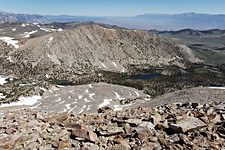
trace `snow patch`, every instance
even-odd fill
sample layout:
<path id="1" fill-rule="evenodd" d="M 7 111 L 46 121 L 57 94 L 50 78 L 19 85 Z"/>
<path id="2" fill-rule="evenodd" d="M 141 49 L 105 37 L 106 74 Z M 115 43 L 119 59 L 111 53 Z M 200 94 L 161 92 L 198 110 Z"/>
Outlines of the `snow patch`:
<path id="1" fill-rule="evenodd" d="M 75 106 L 75 107 L 71 109 L 68 111 L 69 113 L 73 111 L 72 110 L 76 108 L 78 106 Z"/>
<path id="2" fill-rule="evenodd" d="M 0 107 L 8 107 L 17 106 L 21 106 L 25 105 L 27 106 L 31 106 L 37 103 L 39 99 L 40 100 L 43 98 L 40 96 L 35 95 L 33 96 L 27 97 L 21 96 L 17 99 L 20 101 L 9 103 L 11 104 L 4 104 L 0 105 Z"/>
<path id="3" fill-rule="evenodd" d="M 103 63 L 100 64 L 105 68 L 109 68 Z"/>
<path id="4" fill-rule="evenodd" d="M 50 37 L 48 41 L 48 45 L 49 44 L 53 41 L 53 37 Z"/>
<path id="5" fill-rule="evenodd" d="M 78 99 L 82 99 L 83 97 L 83 95 L 79 95 L 78 98 Z"/>
<path id="6" fill-rule="evenodd" d="M 40 87 L 41 90 L 45 92 L 46 91 L 48 90 L 42 87 Z"/>
<path id="7" fill-rule="evenodd" d="M 150 98 L 145 98 L 146 101 L 150 101 L 152 99 Z"/>
<path id="8" fill-rule="evenodd" d="M 15 47 L 17 50 L 19 48 L 18 41 L 18 40 L 13 39 L 15 38 L 7 37 L 0 37 L 0 41 L 1 40 L 7 43 L 7 45 L 11 45 Z"/>
<path id="9" fill-rule="evenodd" d="M 211 89 L 216 89 L 225 90 L 225 87 L 208 87 Z"/>
<path id="10" fill-rule="evenodd" d="M 90 101 L 86 98 L 83 100 L 86 102 L 92 102 Z"/>
<path id="11" fill-rule="evenodd" d="M 5 80 L 9 78 L 1 76 L 0 76 L 0 85 L 2 85 L 8 82 Z"/>
<path id="12" fill-rule="evenodd" d="M 64 101 L 63 101 L 58 104 L 62 104 L 66 102 Z"/>
<path id="13" fill-rule="evenodd" d="M 66 104 L 65 107 L 66 105 L 66 109 L 71 109 L 70 106 L 72 104 Z"/>
<path id="14" fill-rule="evenodd" d="M 47 73 L 45 76 L 46 78 L 50 78 L 50 77 Z"/>
<path id="15" fill-rule="evenodd" d="M 10 61 L 8 62 L 14 62 L 11 57 L 12 56 L 8 56 L 7 59 L 8 60 Z"/>
<path id="16" fill-rule="evenodd" d="M 0 99 L 3 99 L 7 97 L 2 94 L 4 93 L 0 93 Z"/>
<path id="17" fill-rule="evenodd" d="M 137 96 L 141 96 L 140 95 L 136 90 L 135 93 Z"/>
<path id="18" fill-rule="evenodd" d="M 93 88 L 91 84 L 88 85 L 90 86 L 88 87 Z"/>
<path id="19" fill-rule="evenodd" d="M 52 41 L 53 39 L 53 37 L 51 37 L 50 36 L 49 41 Z"/>
<path id="20" fill-rule="evenodd" d="M 125 105 L 114 105 L 114 109 L 112 110 L 116 111 L 120 111 L 123 110 L 124 107 L 128 107 L 134 104 L 127 104 Z"/>
<path id="21" fill-rule="evenodd" d="M 46 32 L 50 32 L 52 31 L 48 28 L 39 27 L 41 31 L 42 30 Z"/>
<path id="22" fill-rule="evenodd" d="M 19 84 L 19 86 L 23 87 L 24 86 L 29 86 L 37 84 L 34 82 L 25 84 L 23 83 Z"/>
<path id="23" fill-rule="evenodd" d="M 90 93 L 89 96 L 91 99 L 95 99 L 92 97 L 95 96 L 95 93 Z"/>
<path id="24" fill-rule="evenodd" d="M 61 28 L 57 29 L 47 28 L 39 27 L 41 31 L 42 30 L 46 32 L 53 32 L 57 31 L 60 32 L 64 30 Z"/>
<path id="25" fill-rule="evenodd" d="M 93 105 L 88 105 L 87 111 L 89 111 L 92 106 Z"/>
<path id="26" fill-rule="evenodd" d="M 85 105 L 81 108 L 81 109 L 79 113 L 78 114 L 82 113 L 84 110 L 84 108 L 88 107 Z"/>
<path id="27" fill-rule="evenodd" d="M 64 29 L 60 28 L 59 27 L 58 32 L 62 32 L 63 30 Z"/>
<path id="28" fill-rule="evenodd" d="M 102 73 L 98 73 L 99 78 L 100 77 L 104 75 Z"/>
<path id="29" fill-rule="evenodd" d="M 113 64 L 115 67 L 118 67 L 116 63 L 114 61 Z"/>
<path id="30" fill-rule="evenodd" d="M 114 91 L 115 95 L 116 95 L 116 99 L 122 100 L 126 98 L 121 98 L 121 97 L 118 93 Z"/>
<path id="31" fill-rule="evenodd" d="M 99 107 L 100 108 L 104 107 L 108 105 L 112 102 L 112 99 L 104 99 L 103 103 L 100 104 Z"/>
<path id="32" fill-rule="evenodd" d="M 121 98 L 120 97 L 120 95 L 118 93 L 114 91 L 115 94 L 117 99 Z"/>
<path id="33" fill-rule="evenodd" d="M 33 34 L 39 31 L 36 30 L 34 30 L 30 32 L 23 32 L 25 33 L 21 35 L 25 38 L 29 38 L 31 34 Z"/>
<path id="34" fill-rule="evenodd" d="M 16 30 L 16 28 L 14 28 L 11 30 L 15 32 Z"/>

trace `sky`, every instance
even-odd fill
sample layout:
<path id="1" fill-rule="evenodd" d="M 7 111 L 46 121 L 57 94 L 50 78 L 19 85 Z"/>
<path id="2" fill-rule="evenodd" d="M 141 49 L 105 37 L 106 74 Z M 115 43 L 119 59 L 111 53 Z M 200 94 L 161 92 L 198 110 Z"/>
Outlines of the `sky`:
<path id="1" fill-rule="evenodd" d="M 191 12 L 201 13 L 220 14 L 225 14 L 225 0 L 0 0 L 0 11 L 3 11 L 17 13 L 37 14 L 46 15 L 65 15 L 88 16 L 134 16 L 142 14 L 150 13 L 171 14 Z"/>

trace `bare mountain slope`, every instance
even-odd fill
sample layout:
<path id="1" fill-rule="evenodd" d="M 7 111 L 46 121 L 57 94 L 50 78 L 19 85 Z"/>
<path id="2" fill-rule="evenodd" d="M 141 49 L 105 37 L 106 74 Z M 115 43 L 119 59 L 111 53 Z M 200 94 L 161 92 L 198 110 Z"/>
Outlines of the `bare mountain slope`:
<path id="1" fill-rule="evenodd" d="M 175 44 L 159 38 L 156 34 L 152 34 L 144 31 L 116 29 L 105 28 L 99 25 L 92 24 L 90 25 L 82 25 L 71 29 L 67 29 L 60 32 L 56 32 L 43 36 L 28 40 L 23 46 L 10 54 L 16 64 L 10 66 L 17 70 L 20 68 L 20 73 L 37 74 L 44 73 L 49 74 L 54 74 L 54 72 L 59 72 L 60 69 L 63 72 L 91 72 L 97 70 L 118 71 L 122 72 L 126 71 L 126 67 L 131 64 L 149 64 L 153 66 L 166 65 L 176 65 L 180 67 L 185 67 L 185 64 L 189 62 L 198 62 L 199 60 L 193 55 L 191 50 L 184 46 Z"/>

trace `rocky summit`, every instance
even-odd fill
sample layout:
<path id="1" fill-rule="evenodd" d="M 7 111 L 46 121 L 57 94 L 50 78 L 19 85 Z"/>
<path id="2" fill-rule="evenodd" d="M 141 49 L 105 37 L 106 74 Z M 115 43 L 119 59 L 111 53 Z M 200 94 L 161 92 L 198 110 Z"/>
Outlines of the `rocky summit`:
<path id="1" fill-rule="evenodd" d="M 203 149 L 211 149 L 220 150 L 225 148 L 225 103 L 211 103 L 202 105 L 197 103 L 176 103 L 153 108 L 154 109 L 140 107 L 117 112 L 113 111 L 108 107 L 100 108 L 96 114 L 83 114 L 59 113 L 48 113 L 41 111 L 34 111 L 27 109 L 12 112 L 8 112 L 0 115 L 0 149 L 37 149 L 41 150 L 52 149 L 56 149 L 60 150 L 65 149 L 74 150 L 78 149 L 87 150 L 95 150 L 104 149 L 115 150 L 122 149 L 120 150 L 138 149 L 142 150 L 165 149 L 192 149 L 196 150 Z"/>

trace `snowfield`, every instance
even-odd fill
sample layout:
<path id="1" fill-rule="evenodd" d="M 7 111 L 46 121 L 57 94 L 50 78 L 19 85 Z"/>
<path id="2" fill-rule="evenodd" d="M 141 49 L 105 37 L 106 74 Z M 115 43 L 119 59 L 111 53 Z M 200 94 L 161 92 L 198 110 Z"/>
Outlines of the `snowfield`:
<path id="1" fill-rule="evenodd" d="M 34 31 L 28 32 L 24 32 L 24 34 L 22 34 L 23 37 L 28 38 L 30 37 L 30 35 L 35 33 L 39 31 L 35 30 Z"/>
<path id="2" fill-rule="evenodd" d="M 211 89 L 218 89 L 225 90 L 225 87 L 208 87 Z"/>
<path id="3" fill-rule="evenodd" d="M 62 32 L 64 30 L 62 28 L 56 29 L 49 28 L 39 27 L 41 31 L 42 30 L 46 32 L 54 32 L 59 31 L 57 32 Z"/>
<path id="4" fill-rule="evenodd" d="M 4 93 L 0 93 L 0 99 L 3 99 L 7 97 L 2 94 Z"/>
<path id="5" fill-rule="evenodd" d="M 31 106 L 37 103 L 39 99 L 40 101 L 42 98 L 41 96 L 33 95 L 35 96 L 28 97 L 20 96 L 18 100 L 20 101 L 9 103 L 11 104 L 4 104 L 0 105 L 0 109 L 2 107 L 8 107 L 17 106 L 21 106 L 25 105 L 27 106 Z"/>
<path id="6" fill-rule="evenodd" d="M 112 100 L 113 99 L 104 99 L 104 102 L 99 105 L 99 109 L 100 108 L 104 107 L 110 104 Z"/>
<path id="7" fill-rule="evenodd" d="M 9 78 L 1 76 L 0 76 L 0 85 L 2 85 L 8 82 L 5 80 Z"/>
<path id="8" fill-rule="evenodd" d="M 13 39 L 15 38 L 7 37 L 0 37 L 0 41 L 1 40 L 7 43 L 7 45 L 11 45 L 15 47 L 17 50 L 19 48 L 18 41 L 18 40 Z"/>

